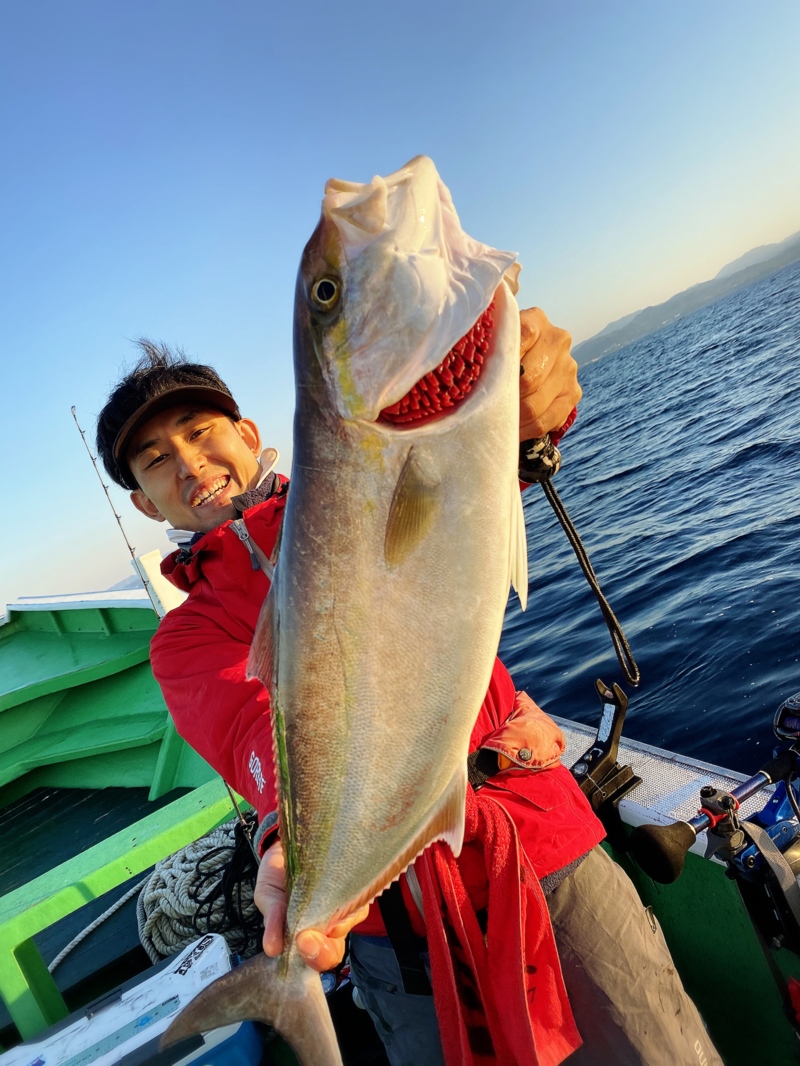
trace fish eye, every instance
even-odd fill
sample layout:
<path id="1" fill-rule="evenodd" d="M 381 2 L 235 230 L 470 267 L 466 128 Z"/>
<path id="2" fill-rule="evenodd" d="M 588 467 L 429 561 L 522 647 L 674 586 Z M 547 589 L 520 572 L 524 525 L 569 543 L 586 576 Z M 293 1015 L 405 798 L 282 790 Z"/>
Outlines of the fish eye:
<path id="1" fill-rule="evenodd" d="M 338 300 L 340 289 L 338 282 L 330 277 L 323 277 L 314 283 L 311 292 L 311 297 L 314 303 L 321 309 L 327 311 L 334 307 Z"/>

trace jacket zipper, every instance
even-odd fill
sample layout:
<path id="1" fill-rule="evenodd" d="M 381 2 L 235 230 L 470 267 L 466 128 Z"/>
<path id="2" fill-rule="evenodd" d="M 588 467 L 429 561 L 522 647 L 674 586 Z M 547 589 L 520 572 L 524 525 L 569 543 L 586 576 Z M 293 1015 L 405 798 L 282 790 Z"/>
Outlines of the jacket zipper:
<path id="1" fill-rule="evenodd" d="M 252 570 L 263 570 L 271 583 L 274 573 L 274 566 L 266 557 L 251 538 L 243 519 L 232 520 L 231 525 L 237 536 L 247 549 L 250 555 Z"/>

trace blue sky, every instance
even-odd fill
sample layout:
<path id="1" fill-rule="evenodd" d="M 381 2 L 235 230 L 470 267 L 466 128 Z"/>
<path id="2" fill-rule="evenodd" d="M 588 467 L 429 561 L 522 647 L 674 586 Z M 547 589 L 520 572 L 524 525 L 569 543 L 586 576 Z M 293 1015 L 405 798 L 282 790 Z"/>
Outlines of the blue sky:
<path id="1" fill-rule="evenodd" d="M 747 249 L 800 231 L 800 6 L 793 0 L 755 6 L 736 0 L 641 2 L 358 2 L 283 4 L 245 0 L 32 0 L 0 6 L 0 172 L 3 416 L 0 420 L 0 449 L 10 463 L 0 535 L 0 598 L 105 587 L 130 573 L 127 552 L 69 414 L 73 403 L 85 428 L 90 429 L 109 389 L 134 358 L 131 340 L 142 335 L 181 346 L 194 357 L 214 364 L 287 462 L 291 451 L 291 322 L 294 276 L 302 247 L 313 229 L 327 177 L 363 180 L 393 171 L 418 152 L 431 155 L 452 192 L 466 230 L 489 244 L 521 253 L 523 304 L 538 304 L 580 341 L 619 317 L 710 276 Z M 114 496 L 138 552 L 167 545 L 160 528 L 130 511 L 123 493 Z"/>

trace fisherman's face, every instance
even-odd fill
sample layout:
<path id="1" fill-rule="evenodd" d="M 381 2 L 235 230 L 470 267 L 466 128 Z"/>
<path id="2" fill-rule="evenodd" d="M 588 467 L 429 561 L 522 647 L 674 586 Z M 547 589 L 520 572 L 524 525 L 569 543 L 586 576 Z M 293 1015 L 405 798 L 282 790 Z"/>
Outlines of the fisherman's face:
<path id="1" fill-rule="evenodd" d="M 261 450 L 260 434 L 254 423 L 246 418 L 236 422 L 217 410 L 187 405 L 180 405 L 156 414 L 141 426 L 132 439 L 127 454 L 128 465 L 139 486 L 130 496 L 135 507 L 149 517 L 159 521 L 168 521 L 173 527 L 198 532 L 205 532 L 238 515 L 230 499 L 255 486 L 260 475 L 258 460 Z"/>

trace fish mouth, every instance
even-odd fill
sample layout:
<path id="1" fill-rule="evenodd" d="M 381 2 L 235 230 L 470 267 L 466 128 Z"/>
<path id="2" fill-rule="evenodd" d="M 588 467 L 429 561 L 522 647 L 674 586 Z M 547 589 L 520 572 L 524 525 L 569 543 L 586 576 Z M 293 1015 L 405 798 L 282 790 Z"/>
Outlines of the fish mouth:
<path id="1" fill-rule="evenodd" d="M 461 404 L 481 375 L 490 346 L 495 322 L 494 315 L 496 304 L 494 299 L 470 330 L 452 348 L 437 367 L 423 376 L 400 400 L 380 412 L 378 421 L 401 428 L 414 426 L 445 416 Z"/>

